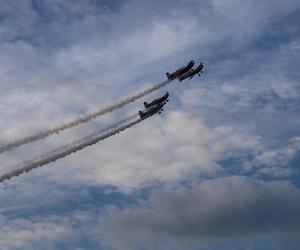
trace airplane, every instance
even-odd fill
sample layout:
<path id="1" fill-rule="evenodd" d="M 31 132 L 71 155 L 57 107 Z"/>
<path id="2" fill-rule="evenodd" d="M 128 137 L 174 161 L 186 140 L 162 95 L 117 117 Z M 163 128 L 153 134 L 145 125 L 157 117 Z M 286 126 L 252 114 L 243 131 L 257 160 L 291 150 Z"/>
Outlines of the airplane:
<path id="1" fill-rule="evenodd" d="M 139 114 L 141 119 L 145 119 L 157 113 L 160 114 L 164 109 L 163 110 L 164 105 L 168 102 L 169 93 L 167 91 L 166 94 L 163 96 L 151 102 L 152 103 L 154 103 L 148 107 L 145 111 L 139 111 Z"/>
<path id="2" fill-rule="evenodd" d="M 168 71 L 166 74 L 166 75 L 169 80 L 173 80 L 189 71 L 194 66 L 194 62 L 193 60 L 191 61 L 185 66 L 178 69 L 174 72 L 170 74 Z"/>
<path id="3" fill-rule="evenodd" d="M 159 103 L 155 105 L 150 107 L 150 108 L 143 112 L 144 111 L 139 111 L 139 114 L 141 119 L 145 119 L 157 113 L 159 113 L 159 114 L 164 110 L 163 107 L 165 104 L 165 102 L 160 102 L 162 103 Z"/>
<path id="4" fill-rule="evenodd" d="M 197 73 L 200 77 L 202 72 L 203 73 L 204 64 L 202 63 L 200 63 L 198 67 L 194 69 L 190 69 L 189 71 L 182 75 L 178 77 L 179 81 L 182 81 L 188 78 L 192 79 Z"/>
<path id="5" fill-rule="evenodd" d="M 163 96 L 157 99 L 156 99 L 149 103 L 145 102 L 144 101 L 144 106 L 146 109 L 151 107 L 152 106 L 153 106 L 165 101 L 168 102 L 169 93 L 166 91 L 166 94 Z"/>

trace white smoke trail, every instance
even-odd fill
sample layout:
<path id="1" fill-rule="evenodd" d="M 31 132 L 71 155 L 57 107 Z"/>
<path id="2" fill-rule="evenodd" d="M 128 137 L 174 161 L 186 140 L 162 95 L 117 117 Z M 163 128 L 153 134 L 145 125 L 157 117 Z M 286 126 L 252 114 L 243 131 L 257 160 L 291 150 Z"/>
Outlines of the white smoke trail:
<path id="1" fill-rule="evenodd" d="M 56 127 L 43 131 L 31 136 L 23 138 L 7 144 L 0 147 L 0 154 L 6 151 L 8 151 L 20 146 L 37 141 L 38 140 L 44 139 L 50 136 L 50 135 L 57 134 L 65 130 L 90 121 L 105 114 L 109 113 L 141 98 L 169 84 L 173 80 L 167 80 L 160 83 L 137 94 L 127 98 L 103 109 L 98 111 L 76 119 L 72 121 Z"/>
<path id="2" fill-rule="evenodd" d="M 116 129 L 122 125 L 131 121 L 135 119 L 140 115 L 137 113 L 119 121 L 107 127 L 97 130 L 97 131 L 90 134 L 89 135 L 74 141 L 66 145 L 64 145 L 53 150 L 44 154 L 42 154 L 39 156 L 29 161 L 24 161 L 23 164 L 30 162 L 38 161 L 39 160 L 45 158 L 58 152 L 60 152 L 67 149 L 71 146 L 75 146 L 83 142 L 84 141 L 92 140 L 95 137 L 108 132 L 114 129 Z"/>
<path id="3" fill-rule="evenodd" d="M 0 176 L 0 183 L 11 178 L 30 171 L 34 169 L 55 161 L 61 158 L 63 158 L 84 148 L 92 145 L 96 143 L 112 136 L 116 134 L 141 122 L 143 119 L 140 118 L 129 123 L 122 125 L 124 126 L 118 126 L 123 123 L 132 120 L 138 116 L 137 114 L 124 119 L 105 129 L 102 129 L 83 138 L 72 142 L 64 146 L 58 148 L 47 153 L 43 154 L 36 158 L 29 160 L 23 162 L 22 164 L 18 165 L 16 169 L 4 175 Z"/>

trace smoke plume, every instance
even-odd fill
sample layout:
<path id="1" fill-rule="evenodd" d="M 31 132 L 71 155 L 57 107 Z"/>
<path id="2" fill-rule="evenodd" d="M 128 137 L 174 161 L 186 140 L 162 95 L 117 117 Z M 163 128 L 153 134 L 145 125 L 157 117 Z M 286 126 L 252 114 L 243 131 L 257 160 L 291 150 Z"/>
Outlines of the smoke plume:
<path id="1" fill-rule="evenodd" d="M 43 131 L 31 136 L 23 138 L 7 144 L 0 147 L 0 154 L 6 151 L 8 151 L 20 146 L 37 141 L 38 140 L 44 139 L 50 136 L 50 135 L 57 134 L 65 130 L 79 125 L 90 121 L 111 112 L 139 99 L 169 84 L 173 80 L 166 80 L 147 89 L 139 93 L 125 99 L 105 108 L 98 111 L 76 119 L 59 126 Z"/>
<path id="2" fill-rule="evenodd" d="M 87 136 L 51 151 L 33 159 L 24 161 L 19 166 L 15 166 L 15 170 L 0 176 L 0 183 L 11 178 L 30 171 L 34 169 L 55 161 L 61 158 L 63 158 L 84 148 L 92 145 L 96 143 L 119 133 L 139 123 L 145 119 L 136 119 L 139 114 L 134 114 L 136 115 L 131 116 L 112 125 L 104 129 L 101 129 Z"/>

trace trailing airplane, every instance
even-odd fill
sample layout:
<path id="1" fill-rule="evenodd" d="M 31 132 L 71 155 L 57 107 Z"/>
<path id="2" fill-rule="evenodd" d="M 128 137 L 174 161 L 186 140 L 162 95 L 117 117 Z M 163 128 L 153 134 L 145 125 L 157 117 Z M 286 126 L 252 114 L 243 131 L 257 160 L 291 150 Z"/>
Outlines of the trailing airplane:
<path id="1" fill-rule="evenodd" d="M 189 70 L 189 71 L 182 75 L 181 75 L 178 77 L 179 81 L 182 81 L 188 78 L 191 79 L 192 79 L 197 73 L 200 77 L 202 72 L 203 73 L 204 64 L 202 63 L 200 63 L 198 67 L 194 69 L 193 68 Z"/>
<path id="2" fill-rule="evenodd" d="M 164 110 L 163 107 L 166 104 L 164 103 L 160 103 L 155 105 L 150 107 L 150 108 L 143 112 L 144 111 L 139 111 L 139 114 L 141 119 L 145 119 L 157 113 L 159 113 L 159 114 Z"/>
<path id="3" fill-rule="evenodd" d="M 139 114 L 141 119 L 145 119 L 157 113 L 160 114 L 164 109 L 163 110 L 164 105 L 170 100 L 168 100 L 169 94 L 167 91 L 166 94 L 163 96 L 157 99 L 156 99 L 149 104 L 148 109 L 147 107 L 145 111 L 139 111 Z"/>
<path id="4" fill-rule="evenodd" d="M 178 69 L 174 72 L 170 74 L 168 71 L 166 74 L 166 75 L 169 80 L 173 80 L 186 73 L 194 66 L 194 62 L 193 60 L 191 61 L 185 66 Z"/>
<path id="5" fill-rule="evenodd" d="M 152 106 L 153 106 L 165 101 L 168 102 L 169 93 L 166 91 L 166 94 L 163 96 L 157 99 L 156 99 L 149 103 L 145 102 L 144 101 L 144 106 L 146 109 L 151 107 Z"/>

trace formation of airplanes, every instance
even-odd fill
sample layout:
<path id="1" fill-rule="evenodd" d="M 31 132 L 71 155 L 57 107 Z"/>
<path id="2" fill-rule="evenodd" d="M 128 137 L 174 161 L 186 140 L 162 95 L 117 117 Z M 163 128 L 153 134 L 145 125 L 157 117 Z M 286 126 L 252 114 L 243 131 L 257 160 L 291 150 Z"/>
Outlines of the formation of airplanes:
<path id="1" fill-rule="evenodd" d="M 68 155 L 107 138 L 120 132 L 156 114 L 160 114 L 164 109 L 164 107 L 169 100 L 169 94 L 167 91 L 164 95 L 151 101 L 150 103 L 144 101 L 144 110 L 139 112 L 140 119 L 132 121 L 132 117 L 129 118 L 130 122 L 121 126 L 120 122 L 113 125 L 107 131 L 109 132 L 99 132 L 91 134 L 91 135 L 75 141 L 71 143 L 42 155 L 35 159 L 25 161 L 20 165 L 24 167 L 19 168 L 0 176 L 0 183 L 11 178 L 32 170 L 33 169 L 55 161 Z M 94 113 L 68 123 L 65 125 L 48 130 L 27 138 L 19 140 L 0 148 L 0 153 L 8 149 L 8 150 L 21 145 L 41 139 L 43 139 L 52 134 L 60 132 L 65 129 L 88 121 L 100 115 L 97 115 L 106 113 L 102 110 L 102 111 Z M 192 79 L 197 74 L 200 76 L 203 72 L 204 64 L 200 63 L 197 67 L 193 68 L 195 63 L 194 61 L 190 61 L 187 65 L 182 67 L 171 73 L 166 73 L 168 79 L 161 83 L 147 90 L 142 92 L 143 96 L 156 90 L 164 86 L 174 80 L 178 79 L 180 82 L 186 79 Z M 125 100 L 105 110 L 113 110 L 135 100 L 141 96 L 141 93 Z M 121 123 L 123 125 L 124 120 Z M 126 121 L 128 121 L 127 117 Z"/>
<path id="2" fill-rule="evenodd" d="M 167 78 L 171 81 L 177 79 L 181 82 L 182 81 L 186 79 L 192 79 L 196 74 L 200 76 L 203 73 L 204 65 L 202 62 L 195 68 L 193 68 L 195 62 L 192 60 L 185 66 L 179 68 L 175 71 L 172 73 L 167 72 L 166 74 Z M 141 119 L 145 119 L 153 115 L 158 113 L 159 114 L 164 110 L 163 108 L 165 104 L 169 101 L 169 94 L 166 90 L 166 94 L 154 100 L 149 103 L 145 102 L 144 103 L 145 110 L 143 111 L 139 111 L 139 114 Z"/>

